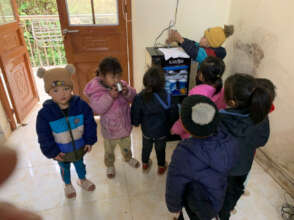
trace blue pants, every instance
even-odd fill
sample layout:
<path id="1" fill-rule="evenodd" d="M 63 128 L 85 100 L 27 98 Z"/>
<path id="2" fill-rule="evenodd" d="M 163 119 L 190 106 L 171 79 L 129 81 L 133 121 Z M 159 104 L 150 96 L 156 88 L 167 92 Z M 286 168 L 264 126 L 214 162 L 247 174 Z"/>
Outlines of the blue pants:
<path id="1" fill-rule="evenodd" d="M 67 184 L 71 184 L 71 180 L 70 169 L 71 163 L 75 164 L 74 165 L 79 178 L 80 179 L 85 179 L 86 173 L 86 167 L 83 161 L 83 157 L 82 159 L 74 162 L 60 162 L 58 160 L 59 167 L 60 165 L 60 170 L 62 178 L 66 185 Z"/>

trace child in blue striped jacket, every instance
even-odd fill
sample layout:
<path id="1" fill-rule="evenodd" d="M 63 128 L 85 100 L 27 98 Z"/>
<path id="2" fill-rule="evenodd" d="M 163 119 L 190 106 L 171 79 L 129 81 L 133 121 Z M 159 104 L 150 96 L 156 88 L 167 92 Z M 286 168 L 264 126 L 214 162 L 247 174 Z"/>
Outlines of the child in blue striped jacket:
<path id="1" fill-rule="evenodd" d="M 42 152 L 47 158 L 56 160 L 59 165 L 62 178 L 65 184 L 64 192 L 67 198 L 71 198 L 76 197 L 76 192 L 71 183 L 70 172 L 70 164 L 73 163 L 77 172 L 79 179 L 77 184 L 87 191 L 95 191 L 95 186 L 91 181 L 86 178 L 86 169 L 83 160 L 84 154 L 91 151 L 93 145 L 97 140 L 97 125 L 94 119 L 93 113 L 88 104 L 77 96 L 73 96 L 72 93 L 73 83 L 70 76 L 76 71 L 73 65 L 68 65 L 64 68 L 54 68 L 47 71 L 41 67 L 38 71 L 38 76 L 44 79 L 45 91 L 53 98 L 44 102 L 43 107 L 38 113 L 36 127 L 41 150 Z"/>

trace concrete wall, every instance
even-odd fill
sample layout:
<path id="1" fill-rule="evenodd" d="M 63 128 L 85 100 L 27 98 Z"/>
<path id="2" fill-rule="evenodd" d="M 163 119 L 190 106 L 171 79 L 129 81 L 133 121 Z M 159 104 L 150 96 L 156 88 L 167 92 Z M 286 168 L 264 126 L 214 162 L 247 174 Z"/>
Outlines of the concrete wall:
<path id="1" fill-rule="evenodd" d="M 177 0 L 137 0 L 132 2 L 132 11 L 133 15 L 132 19 L 133 29 L 134 63 L 134 80 L 136 89 L 141 90 L 142 86 L 142 78 L 144 73 L 145 61 L 145 47 L 153 46 L 155 38 L 164 28 L 168 26 L 170 20 L 175 18 L 174 17 L 175 8 Z M 211 26 L 222 26 L 227 23 L 231 0 L 209 0 L 205 1 L 201 0 L 179 0 L 179 5 L 176 29 L 184 36 L 198 41 L 202 36 L 205 29 Z M 167 34 L 164 34 L 160 39 L 161 44 L 165 41 Z"/>
<path id="2" fill-rule="evenodd" d="M 257 157 L 274 177 L 283 184 L 288 185 L 291 192 L 294 196 L 294 191 L 293 187 L 294 181 L 294 119 L 293 115 L 294 109 L 294 86 L 293 88 L 294 76 L 293 46 L 294 32 L 293 26 L 294 16 L 293 12 L 294 4 L 293 0 L 276 1 L 274 0 L 233 0 L 230 11 L 229 22 L 235 25 L 235 33 L 230 41 L 227 42 L 228 56 L 226 60 L 228 65 L 228 72 L 233 73 L 238 72 L 249 73 L 259 77 L 266 77 L 272 80 L 276 86 L 278 95 L 275 101 L 276 110 L 270 115 L 271 127 L 271 137 L 269 142 L 265 148 L 258 152 Z"/>

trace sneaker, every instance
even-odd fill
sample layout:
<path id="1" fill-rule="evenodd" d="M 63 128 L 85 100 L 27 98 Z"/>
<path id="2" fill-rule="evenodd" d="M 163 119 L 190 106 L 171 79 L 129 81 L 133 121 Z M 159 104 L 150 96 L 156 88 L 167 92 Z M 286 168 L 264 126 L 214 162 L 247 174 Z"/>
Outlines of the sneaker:
<path id="1" fill-rule="evenodd" d="M 115 170 L 114 166 L 110 167 L 107 167 L 106 174 L 107 172 L 107 177 L 110 178 L 114 178 L 115 176 Z"/>
<path id="2" fill-rule="evenodd" d="M 71 185 L 73 184 L 66 184 L 64 188 L 65 195 L 68 199 L 75 198 L 76 196 L 76 192 L 73 186 Z"/>
<path id="3" fill-rule="evenodd" d="M 142 169 L 144 173 L 148 173 L 149 172 L 152 165 L 152 161 L 150 158 L 148 163 L 143 163 L 142 168 Z"/>
<path id="4" fill-rule="evenodd" d="M 133 158 L 132 158 L 128 161 L 127 161 L 130 166 L 136 168 L 138 168 L 140 165 L 140 163 L 137 159 Z"/>
<path id="5" fill-rule="evenodd" d="M 163 175 L 167 169 L 167 165 L 166 164 L 163 166 L 158 166 L 158 173 L 159 175 Z"/>

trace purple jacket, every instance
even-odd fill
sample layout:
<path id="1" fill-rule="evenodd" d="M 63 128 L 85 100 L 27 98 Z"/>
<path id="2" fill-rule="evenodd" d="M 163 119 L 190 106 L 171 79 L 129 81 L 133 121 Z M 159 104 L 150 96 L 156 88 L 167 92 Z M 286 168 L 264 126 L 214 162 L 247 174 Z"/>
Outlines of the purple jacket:
<path id="1" fill-rule="evenodd" d="M 215 94 L 214 94 L 216 89 L 213 87 L 209 85 L 205 84 L 201 84 L 201 85 L 196 86 L 189 91 L 189 96 L 194 95 L 201 95 L 205 96 L 209 98 L 215 103 L 219 110 L 220 109 L 224 109 L 226 106 L 226 104 L 224 98 L 224 89 L 222 89 L 219 93 Z M 176 121 L 171 129 L 171 132 L 174 134 L 180 135 L 182 139 L 185 139 L 190 137 L 190 134 L 184 130 L 181 120 L 180 119 Z"/>
<path id="2" fill-rule="evenodd" d="M 129 136 L 132 129 L 130 113 L 130 107 L 129 103 L 132 102 L 136 94 L 136 90 L 128 85 L 125 81 L 121 81 L 122 84 L 128 87 L 129 92 L 126 96 L 119 94 L 118 98 L 114 99 L 110 96 L 109 92 L 109 88 L 107 88 L 100 83 L 101 79 L 99 77 L 95 77 L 87 84 L 84 90 L 84 94 L 88 97 L 91 107 L 96 114 L 100 115 L 101 128 L 103 137 L 107 139 L 117 139 Z"/>

